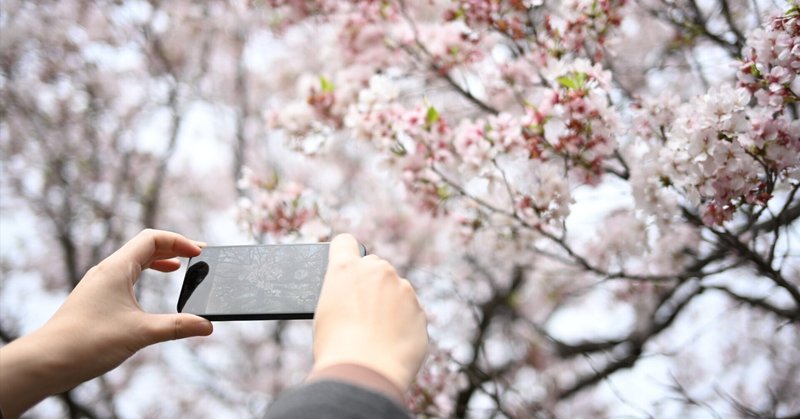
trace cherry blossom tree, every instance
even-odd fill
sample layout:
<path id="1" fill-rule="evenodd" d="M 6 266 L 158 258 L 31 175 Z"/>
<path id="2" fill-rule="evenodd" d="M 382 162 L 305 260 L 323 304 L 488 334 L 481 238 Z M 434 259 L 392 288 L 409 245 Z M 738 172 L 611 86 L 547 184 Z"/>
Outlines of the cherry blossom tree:
<path id="1" fill-rule="evenodd" d="M 640 417 L 788 417 L 800 413 L 795 395 L 800 391 L 800 274 L 798 218 L 800 214 L 800 11 L 796 3 L 726 0 L 412 1 L 270 1 L 244 4 L 220 2 L 63 2 L 44 7 L 9 1 L 2 5 L 2 90 L 3 207 L 23 205 L 37 221 L 44 246 L 58 251 L 58 262 L 42 267 L 39 258 L 4 260 L 4 295 L 25 272 L 39 272 L 42 289 L 71 289 L 85 270 L 140 227 L 168 228 L 202 236 L 208 214 L 234 208 L 240 228 L 258 242 L 326 240 L 338 231 L 351 231 L 373 252 L 395 263 L 416 287 L 430 317 L 431 354 L 409 396 L 409 407 L 420 417 L 539 417 L 633 415 Z M 145 351 L 117 372 L 59 397 L 73 417 L 139 416 L 183 412 L 258 415 L 278 392 L 301 381 L 310 364 L 308 322 L 282 322 L 222 326 L 212 338 Z M 199 114 L 216 121 L 218 143 L 228 151 L 224 176 L 178 159 Z M 175 303 L 169 287 L 148 282 L 139 291 L 167 310 Z M 13 340 L 23 319 L 3 309 L 2 339 Z M 147 379 L 164 392 L 143 402 Z"/>
<path id="2" fill-rule="evenodd" d="M 681 409 L 723 415 L 785 415 L 798 412 L 796 402 L 773 395 L 791 393 L 796 386 L 800 272 L 796 254 L 800 144 L 798 113 L 800 34 L 796 4 L 775 8 L 725 0 L 717 2 L 534 1 L 374 2 L 269 2 L 283 18 L 281 30 L 289 46 L 275 67 L 298 77 L 268 113 L 268 122 L 292 148 L 307 156 L 310 172 L 282 167 L 285 176 L 254 173 L 245 178 L 252 195 L 241 203 L 244 219 L 255 233 L 279 237 L 310 234 L 355 229 L 381 254 L 404 266 L 429 303 L 434 341 L 440 342 L 411 402 L 416 412 L 432 416 L 563 416 L 608 408 L 594 388 L 604 381 L 612 390 L 615 375 L 640 365 L 648 358 L 671 358 L 672 365 L 661 390 L 683 407 L 660 401 L 645 406 L 630 405 L 638 414 L 655 416 Z M 675 349 L 675 322 L 704 315 L 702 307 L 713 299 L 750 326 L 741 330 L 721 320 L 715 326 L 733 329 L 718 345 L 717 365 L 696 365 L 698 377 L 678 366 L 698 359 Z M 589 306 L 607 294 L 606 304 L 627 309 L 626 326 L 569 338 L 557 328 L 557 318 Z M 746 389 L 748 358 L 761 350 L 780 355 L 766 356 L 773 379 Z M 744 356 L 727 348 L 743 341 L 756 346 L 756 335 L 771 343 Z M 316 176 L 329 170 L 341 179 L 333 190 Z M 712 378 L 721 366 L 738 372 L 728 380 Z M 586 197 L 601 189 L 602 206 Z M 628 403 L 622 390 L 616 402 Z"/>

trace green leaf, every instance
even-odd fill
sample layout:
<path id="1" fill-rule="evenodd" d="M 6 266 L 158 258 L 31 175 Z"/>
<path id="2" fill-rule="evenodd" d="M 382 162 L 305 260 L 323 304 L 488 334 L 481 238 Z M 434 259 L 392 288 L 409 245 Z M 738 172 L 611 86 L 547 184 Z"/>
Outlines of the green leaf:
<path id="1" fill-rule="evenodd" d="M 323 76 L 319 76 L 320 81 L 320 85 L 322 92 L 327 93 L 331 93 L 334 91 L 334 87 L 333 83 Z"/>
<path id="2" fill-rule="evenodd" d="M 600 17 L 600 10 L 598 6 L 598 2 L 593 0 L 590 10 L 589 14 L 587 16 L 593 19 Z"/>
<path id="3" fill-rule="evenodd" d="M 751 73 L 755 78 L 759 78 L 761 77 L 761 73 L 759 69 L 757 67 L 755 63 L 752 63 L 750 67 Z"/>
<path id="4" fill-rule="evenodd" d="M 450 197 L 450 193 L 449 188 L 445 185 L 438 185 L 436 191 L 437 195 L 440 200 L 445 200 L 449 198 Z"/>
<path id="5" fill-rule="evenodd" d="M 566 76 L 561 76 L 556 79 L 559 85 L 568 89 L 574 89 L 577 87 L 575 84 L 573 79 L 569 76 L 564 75 Z"/>
<path id="6" fill-rule="evenodd" d="M 522 303 L 522 298 L 520 297 L 519 292 L 513 292 L 508 295 L 506 302 L 509 307 L 513 309 L 520 307 L 521 301 Z"/>
<path id="7" fill-rule="evenodd" d="M 433 106 L 429 106 L 427 110 L 426 117 L 426 127 L 430 128 L 432 125 L 439 121 L 440 117 L 440 116 L 437 110 Z"/>
<path id="8" fill-rule="evenodd" d="M 572 72 L 570 74 L 558 77 L 556 80 L 561 86 L 566 88 L 569 90 L 579 90 L 584 88 L 588 77 L 586 73 L 580 72 Z"/>
<path id="9" fill-rule="evenodd" d="M 275 190 L 280 182 L 280 178 L 278 173 L 276 169 L 273 169 L 271 175 L 268 179 L 263 180 L 260 185 L 262 187 L 268 191 L 272 191 Z"/>

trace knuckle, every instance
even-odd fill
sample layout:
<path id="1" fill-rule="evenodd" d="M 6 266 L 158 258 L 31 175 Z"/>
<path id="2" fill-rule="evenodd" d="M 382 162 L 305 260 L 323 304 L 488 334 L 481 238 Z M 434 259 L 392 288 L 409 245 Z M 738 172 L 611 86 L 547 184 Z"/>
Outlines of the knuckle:
<path id="1" fill-rule="evenodd" d="M 183 322 L 181 316 L 180 318 L 179 316 L 175 318 L 173 332 L 172 331 L 172 336 L 169 338 L 172 340 L 176 340 L 180 338 L 180 332 L 182 329 Z"/>
<path id="2" fill-rule="evenodd" d="M 400 288 L 403 293 L 415 295 L 415 292 L 413 287 L 410 282 L 406 279 L 401 279 L 400 284 Z"/>
<path id="3" fill-rule="evenodd" d="M 157 236 L 157 230 L 150 228 L 146 228 L 142 230 L 135 236 L 133 241 L 147 242 L 156 240 Z"/>
<path id="4" fill-rule="evenodd" d="M 103 276 L 105 272 L 107 272 L 108 268 L 107 267 L 107 263 L 104 261 L 100 261 L 89 269 L 86 273 L 86 276 Z"/>
<path id="5" fill-rule="evenodd" d="M 396 271 L 394 267 L 388 261 L 384 260 L 380 260 L 378 269 L 385 275 L 388 276 L 396 276 Z"/>

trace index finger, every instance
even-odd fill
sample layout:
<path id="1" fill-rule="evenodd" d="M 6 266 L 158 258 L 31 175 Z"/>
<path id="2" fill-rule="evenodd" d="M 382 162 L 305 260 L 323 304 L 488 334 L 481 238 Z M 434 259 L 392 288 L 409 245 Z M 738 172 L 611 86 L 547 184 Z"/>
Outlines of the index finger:
<path id="1" fill-rule="evenodd" d="M 193 257 L 199 255 L 201 250 L 197 243 L 177 233 L 165 231 L 148 229 L 141 232 L 127 243 L 119 250 L 111 256 L 117 262 L 132 262 L 136 264 L 143 270 L 147 268 L 156 260 L 167 259 L 175 257 Z"/>
<path id="2" fill-rule="evenodd" d="M 331 241 L 329 251 L 329 263 L 342 263 L 354 259 L 358 259 L 361 255 L 359 245 L 356 239 L 351 234 L 339 234 Z"/>

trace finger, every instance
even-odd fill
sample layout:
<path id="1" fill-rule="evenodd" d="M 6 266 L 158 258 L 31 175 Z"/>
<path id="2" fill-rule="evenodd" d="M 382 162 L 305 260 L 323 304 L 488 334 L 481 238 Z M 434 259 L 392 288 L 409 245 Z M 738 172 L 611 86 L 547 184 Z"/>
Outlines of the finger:
<path id="1" fill-rule="evenodd" d="M 156 314 L 146 313 L 144 320 L 147 325 L 145 329 L 148 334 L 148 340 L 150 344 L 171 340 L 174 340 L 197 336 L 207 336 L 211 334 L 213 330 L 213 326 L 210 321 L 201 317 L 187 313 L 167 314 Z"/>
<path id="2" fill-rule="evenodd" d="M 193 257 L 199 255 L 202 248 L 197 242 L 177 233 L 156 230 L 152 230 L 153 233 L 151 237 L 153 250 L 150 260 L 171 258 L 176 256 L 183 257 Z"/>
<path id="3" fill-rule="evenodd" d="M 177 256 L 186 257 L 193 257 L 200 254 L 201 248 L 193 241 L 177 233 L 157 230 L 144 230 L 126 244 L 118 251 L 114 253 L 111 257 L 115 262 L 120 263 L 134 262 L 144 269 L 148 268 L 155 260 L 172 258 Z"/>
<path id="4" fill-rule="evenodd" d="M 337 264 L 345 263 L 348 261 L 360 258 L 360 249 L 357 241 L 351 234 L 340 234 L 335 237 L 330 244 L 329 255 L 329 263 L 331 266 Z"/>
<path id="5" fill-rule="evenodd" d="M 181 267 L 181 261 L 176 258 L 171 258 L 169 259 L 155 260 L 150 264 L 150 268 L 162 272 L 173 272 Z"/>

